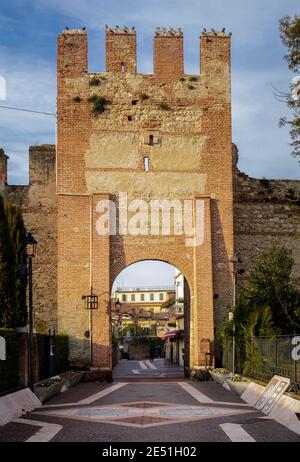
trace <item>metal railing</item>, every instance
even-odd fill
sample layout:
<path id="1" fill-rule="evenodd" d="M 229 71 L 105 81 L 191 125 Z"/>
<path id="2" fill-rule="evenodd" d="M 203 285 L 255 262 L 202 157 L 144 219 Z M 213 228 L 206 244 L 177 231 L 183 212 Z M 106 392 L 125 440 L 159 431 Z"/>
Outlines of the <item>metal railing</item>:
<path id="1" fill-rule="evenodd" d="M 300 338 L 300 334 L 296 334 L 271 338 L 267 337 L 261 337 L 237 339 L 236 346 L 236 372 L 258 379 L 265 380 L 269 380 L 275 374 L 290 378 L 293 391 L 300 392 L 300 360 L 295 353 L 296 346 L 293 340 L 296 336 Z M 232 346 L 229 341 L 229 345 L 224 349 L 222 361 L 224 367 L 232 370 Z"/>

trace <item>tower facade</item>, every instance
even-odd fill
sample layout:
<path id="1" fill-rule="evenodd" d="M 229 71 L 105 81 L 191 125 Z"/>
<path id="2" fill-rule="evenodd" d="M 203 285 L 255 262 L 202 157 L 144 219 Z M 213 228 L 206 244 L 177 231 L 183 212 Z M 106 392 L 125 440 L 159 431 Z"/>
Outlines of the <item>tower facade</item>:
<path id="1" fill-rule="evenodd" d="M 65 30 L 58 38 L 58 108 L 57 187 L 58 329 L 70 336 L 71 361 L 111 370 L 110 295 L 114 278 L 127 266 L 141 260 L 160 260 L 174 265 L 182 272 L 190 288 L 190 367 L 205 365 L 205 353 L 201 348 L 201 340 L 209 340 L 213 344 L 216 330 L 223 318 L 226 306 L 232 299 L 232 274 L 229 261 L 233 253 L 233 217 L 230 58 L 230 36 L 221 32 L 201 34 L 200 73 L 193 76 L 184 74 L 183 37 L 181 30 L 156 29 L 154 40 L 154 74 L 137 73 L 136 58 L 136 33 L 134 29 L 114 29 L 106 28 L 106 73 L 88 73 L 87 47 L 87 32 L 80 30 Z M 171 208 L 174 220 L 174 231 L 168 234 L 160 214 L 158 226 L 129 229 L 138 206 L 151 209 L 153 203 L 166 204 Z M 185 201 L 192 206 L 192 224 L 195 229 L 198 210 L 202 228 L 200 243 L 188 246 L 185 234 L 176 232 L 176 211 Z M 99 305 L 97 310 L 86 310 L 81 297 L 92 289 L 98 297 Z M 104 215 L 110 232 L 98 232 Z M 147 221 L 151 215 L 140 215 L 141 220 Z"/>

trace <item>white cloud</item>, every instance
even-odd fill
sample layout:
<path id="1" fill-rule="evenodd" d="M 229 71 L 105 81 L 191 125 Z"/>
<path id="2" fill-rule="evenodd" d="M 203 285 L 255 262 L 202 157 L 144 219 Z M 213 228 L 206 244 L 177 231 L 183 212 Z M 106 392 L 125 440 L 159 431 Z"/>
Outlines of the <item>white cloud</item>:
<path id="1" fill-rule="evenodd" d="M 88 0 L 42 0 L 33 2 L 28 0 L 27 5 L 32 4 L 33 15 L 55 13 L 59 23 L 65 15 L 66 26 L 73 27 L 87 26 L 90 39 L 90 52 L 93 70 L 100 69 L 100 58 L 104 52 L 103 24 L 127 24 L 136 26 L 138 35 L 138 63 L 140 72 L 152 72 L 152 36 L 156 25 L 173 26 L 181 25 L 185 33 L 186 72 L 197 73 L 199 68 L 199 34 L 203 27 L 227 28 L 233 32 L 233 139 L 240 146 L 240 168 L 253 176 L 294 177 L 298 167 L 297 161 L 290 156 L 289 137 L 286 129 L 278 129 L 278 120 L 285 112 L 285 107 L 274 98 L 271 84 L 280 89 L 287 88 L 291 76 L 282 60 L 284 50 L 280 43 L 277 20 L 285 14 L 294 14 L 298 8 L 298 1 L 254 0 L 247 3 L 236 0 L 214 0 L 207 2 L 196 0 L 128 0 L 124 2 L 117 0 Z M 55 64 L 42 57 L 37 58 L 26 53 L 26 45 L 16 48 L 13 43 L 11 48 L 0 47 L 0 74 L 6 77 L 8 94 L 7 105 L 55 112 Z M 54 142 L 54 118 L 0 109 L 0 131 L 1 143 L 10 156 L 10 181 L 26 180 L 24 174 L 27 170 L 27 151 L 30 144 Z M 15 19 L 0 15 L 0 25 L 11 31 L 15 28 L 21 34 L 22 21 L 19 17 Z M 36 37 L 49 35 L 49 41 L 56 41 L 52 30 L 36 30 Z M 15 0 L 21 8 L 24 3 Z M 99 38 L 101 29 L 101 42 Z"/>
<path id="2" fill-rule="evenodd" d="M 280 89 L 286 88 L 287 74 L 280 68 L 274 68 L 267 70 L 254 71 L 240 70 L 233 73 L 233 139 L 238 145 L 240 152 L 239 166 L 241 170 L 254 177 L 283 178 L 295 178 L 298 166 L 298 161 L 290 156 L 289 135 L 287 129 L 278 127 L 279 118 L 288 113 L 285 104 L 277 100 L 274 94 L 274 87 Z"/>
<path id="3" fill-rule="evenodd" d="M 8 49 L 1 47 L 0 52 L 0 64 L 1 74 L 6 78 L 7 100 L 0 102 L 2 106 L 22 108 L 55 113 L 56 93 L 56 87 L 55 66 L 42 59 L 37 60 L 35 57 L 15 54 L 12 55 Z M 0 108 L 0 131 L 1 145 L 6 151 L 10 158 L 9 163 L 9 183 L 28 183 L 28 147 L 35 144 L 54 143 L 55 135 L 55 117 L 11 110 Z"/>

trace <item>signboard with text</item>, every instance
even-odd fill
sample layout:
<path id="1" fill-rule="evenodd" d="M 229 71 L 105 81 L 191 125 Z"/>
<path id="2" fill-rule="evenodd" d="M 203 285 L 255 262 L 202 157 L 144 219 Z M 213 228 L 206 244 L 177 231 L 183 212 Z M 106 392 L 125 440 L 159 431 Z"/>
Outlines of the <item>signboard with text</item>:
<path id="1" fill-rule="evenodd" d="M 265 414 L 269 414 L 271 410 L 276 403 L 284 393 L 288 389 L 290 385 L 290 379 L 280 376 L 274 375 L 266 387 L 263 393 L 256 403 L 255 407 Z"/>

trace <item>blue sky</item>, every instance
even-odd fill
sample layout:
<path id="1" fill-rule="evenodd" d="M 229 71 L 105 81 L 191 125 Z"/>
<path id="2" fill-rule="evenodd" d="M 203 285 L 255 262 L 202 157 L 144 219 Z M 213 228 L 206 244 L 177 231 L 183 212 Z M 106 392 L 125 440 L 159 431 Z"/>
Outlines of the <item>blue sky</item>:
<path id="1" fill-rule="evenodd" d="M 287 112 L 284 104 L 275 100 L 273 87 L 286 91 L 293 76 L 282 59 L 285 52 L 279 37 L 278 20 L 282 15 L 299 13 L 299 2 L 295 0 L 252 0 L 246 3 L 239 0 L 205 0 L 109 0 L 13 0 L 5 3 L 1 1 L 0 14 L 1 37 L 0 42 L 0 72 L 7 80 L 7 105 L 28 108 L 55 113 L 56 89 L 56 36 L 67 26 L 71 28 L 87 27 L 89 34 L 89 61 L 90 71 L 104 71 L 104 24 L 135 25 L 138 33 L 138 72 L 152 72 L 152 36 L 156 26 L 181 26 L 185 35 L 185 72 L 197 73 L 199 69 L 199 35 L 203 27 L 226 28 L 233 33 L 232 51 L 233 119 L 233 139 L 238 145 L 240 152 L 240 168 L 251 176 L 275 178 L 294 178 L 299 176 L 299 163 L 290 156 L 289 137 L 286 129 L 278 129 L 278 119 Z M 0 109 L 0 145 L 5 148 L 10 158 L 9 183 L 26 183 L 28 179 L 27 151 L 30 144 L 55 142 L 55 118 Z"/>
<path id="2" fill-rule="evenodd" d="M 289 137 L 286 129 L 278 129 L 278 119 L 287 113 L 284 104 L 275 100 L 273 87 L 286 91 L 293 77 L 282 58 L 286 50 L 279 39 L 278 22 L 283 15 L 299 13 L 299 0 L 252 0 L 246 3 L 239 0 L 127 0 L 11 0 L 0 4 L 0 74 L 7 80 L 7 96 L 6 105 L 51 112 L 55 112 L 56 94 L 56 36 L 67 26 L 71 28 L 87 27 L 89 35 L 89 71 L 104 71 L 104 24 L 135 25 L 138 33 L 138 72 L 152 72 L 152 37 L 156 26 L 174 27 L 179 26 L 183 29 L 185 37 L 185 72 L 197 73 L 199 69 L 199 35 L 203 27 L 220 29 L 224 27 L 233 33 L 232 42 L 233 126 L 233 139 L 238 145 L 240 153 L 240 169 L 252 176 L 272 178 L 299 178 L 299 163 L 290 156 Z M 9 184 L 19 184 L 28 182 L 27 150 L 30 144 L 55 143 L 55 118 L 51 117 L 11 111 L 0 109 L 0 144 L 10 157 L 9 170 Z M 159 274 L 154 281 L 154 271 L 141 284 L 157 284 L 163 275 Z M 167 269 L 163 280 L 168 283 L 172 273 Z M 134 275 L 127 282 L 133 281 Z M 137 270 L 135 276 L 141 273 Z"/>

